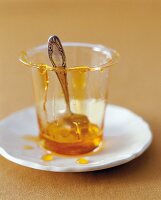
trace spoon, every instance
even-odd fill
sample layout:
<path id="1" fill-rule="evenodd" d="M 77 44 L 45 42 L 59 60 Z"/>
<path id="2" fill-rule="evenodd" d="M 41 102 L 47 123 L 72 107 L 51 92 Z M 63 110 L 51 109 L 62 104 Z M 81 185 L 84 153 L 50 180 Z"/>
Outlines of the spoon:
<path id="1" fill-rule="evenodd" d="M 73 127 L 78 140 L 79 138 L 80 140 L 82 132 L 87 132 L 88 128 L 89 121 L 87 117 L 85 115 L 75 114 L 71 111 L 70 104 L 69 95 L 67 78 L 67 74 L 65 70 L 66 68 L 66 58 L 65 53 L 59 38 L 58 37 L 54 35 L 55 36 L 51 36 L 48 40 L 48 52 L 49 58 L 54 68 L 61 69 L 59 70 L 55 70 L 57 76 L 61 85 L 64 95 L 67 108 L 66 112 L 67 116 L 62 119 L 59 120 L 59 125 L 63 126 L 61 127 L 66 127 L 66 126 L 71 128 L 72 131 Z M 73 131 L 72 134 L 74 134 Z"/>
<path id="2" fill-rule="evenodd" d="M 70 107 L 69 94 L 68 88 L 67 75 L 66 71 L 64 70 L 66 67 L 66 58 L 64 50 L 60 40 L 56 35 L 49 37 L 48 42 L 48 53 L 50 61 L 54 68 L 59 68 L 62 70 L 56 70 L 56 74 L 58 78 L 62 88 L 64 95 L 67 108 L 66 112 L 69 114 L 72 114 Z"/>

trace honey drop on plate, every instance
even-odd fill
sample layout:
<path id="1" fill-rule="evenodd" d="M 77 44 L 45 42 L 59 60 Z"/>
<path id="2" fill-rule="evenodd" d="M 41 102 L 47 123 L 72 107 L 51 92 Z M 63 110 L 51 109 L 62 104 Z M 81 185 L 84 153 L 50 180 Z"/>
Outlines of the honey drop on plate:
<path id="1" fill-rule="evenodd" d="M 31 135 L 25 135 L 23 138 L 28 141 L 33 142 L 38 142 L 39 141 L 39 137 Z"/>
<path id="2" fill-rule="evenodd" d="M 79 158 L 76 162 L 76 163 L 81 164 L 88 164 L 89 162 L 87 159 L 83 158 Z"/>
<path id="3" fill-rule="evenodd" d="M 40 158 L 44 161 L 52 161 L 54 158 L 52 154 L 46 154 L 44 155 Z"/>
<path id="4" fill-rule="evenodd" d="M 33 147 L 29 145 L 25 145 L 23 148 L 26 150 L 32 150 L 33 148 Z"/>

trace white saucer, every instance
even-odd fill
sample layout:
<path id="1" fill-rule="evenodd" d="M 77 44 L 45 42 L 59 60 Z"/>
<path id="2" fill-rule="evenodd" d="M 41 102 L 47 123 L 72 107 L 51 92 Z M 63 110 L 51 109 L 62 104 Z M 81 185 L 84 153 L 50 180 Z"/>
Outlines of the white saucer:
<path id="1" fill-rule="evenodd" d="M 0 154 L 4 157 L 11 161 L 24 166 L 37 169 L 49 171 L 62 172 L 78 172 L 91 171 L 103 169 L 113 167 L 130 161 L 139 156 L 148 148 L 151 143 L 152 139 L 152 134 L 148 125 L 142 118 L 128 110 L 119 106 L 109 105 L 107 109 L 107 113 L 105 123 L 105 130 L 104 145 L 103 150 L 93 154 L 86 156 L 79 156 L 85 158 L 89 160 L 89 164 L 77 164 L 76 161 L 79 157 L 66 157 L 55 155 L 53 161 L 44 161 L 40 158 L 45 154 L 45 150 L 41 149 L 37 144 L 31 141 L 26 141 L 24 138 L 25 135 L 37 135 L 38 131 L 36 116 L 34 108 L 29 108 L 15 113 L 0 122 Z M 33 147 L 33 149 L 27 150 L 24 149 L 24 145 L 29 145 Z"/>

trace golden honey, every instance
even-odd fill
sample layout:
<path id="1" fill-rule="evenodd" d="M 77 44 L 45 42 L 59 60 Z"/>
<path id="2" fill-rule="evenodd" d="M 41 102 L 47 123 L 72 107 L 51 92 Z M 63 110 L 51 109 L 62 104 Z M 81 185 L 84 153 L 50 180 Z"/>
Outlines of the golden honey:
<path id="1" fill-rule="evenodd" d="M 28 145 L 24 145 L 23 149 L 24 148 L 26 150 L 32 150 L 33 148 L 33 146 Z"/>
<path id="2" fill-rule="evenodd" d="M 52 161 L 54 158 L 55 157 L 51 154 L 46 154 L 44 155 L 40 158 L 44 161 Z"/>
<path id="3" fill-rule="evenodd" d="M 98 147 L 102 139 L 102 134 L 100 129 L 95 125 L 87 121 L 84 121 L 84 116 L 83 118 L 76 115 L 72 116 L 66 117 L 63 118 L 48 124 L 46 128 L 45 132 L 41 132 L 40 137 L 43 139 L 44 143 L 43 143 L 45 148 L 49 150 L 53 151 L 57 153 L 69 155 L 77 155 L 90 152 L 91 151 Z"/>
<path id="4" fill-rule="evenodd" d="M 40 140 L 38 136 L 29 135 L 25 135 L 23 138 L 27 141 L 34 142 L 38 142 Z"/>
<path id="5" fill-rule="evenodd" d="M 81 164 L 88 164 L 90 162 L 85 158 L 80 158 L 76 160 L 76 163 Z"/>

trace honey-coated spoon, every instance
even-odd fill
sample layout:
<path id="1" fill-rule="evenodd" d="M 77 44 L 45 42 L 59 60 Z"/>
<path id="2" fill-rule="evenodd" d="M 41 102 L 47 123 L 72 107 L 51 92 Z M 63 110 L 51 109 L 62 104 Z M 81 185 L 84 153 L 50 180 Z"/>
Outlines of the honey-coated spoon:
<path id="1" fill-rule="evenodd" d="M 69 93 L 68 89 L 67 74 L 65 70 L 66 68 L 66 58 L 64 50 L 60 40 L 56 35 L 49 37 L 48 42 L 48 53 L 50 61 L 54 68 L 58 68 L 55 71 L 61 85 L 64 95 L 67 108 L 66 112 L 69 114 L 72 114 L 70 107 Z"/>

